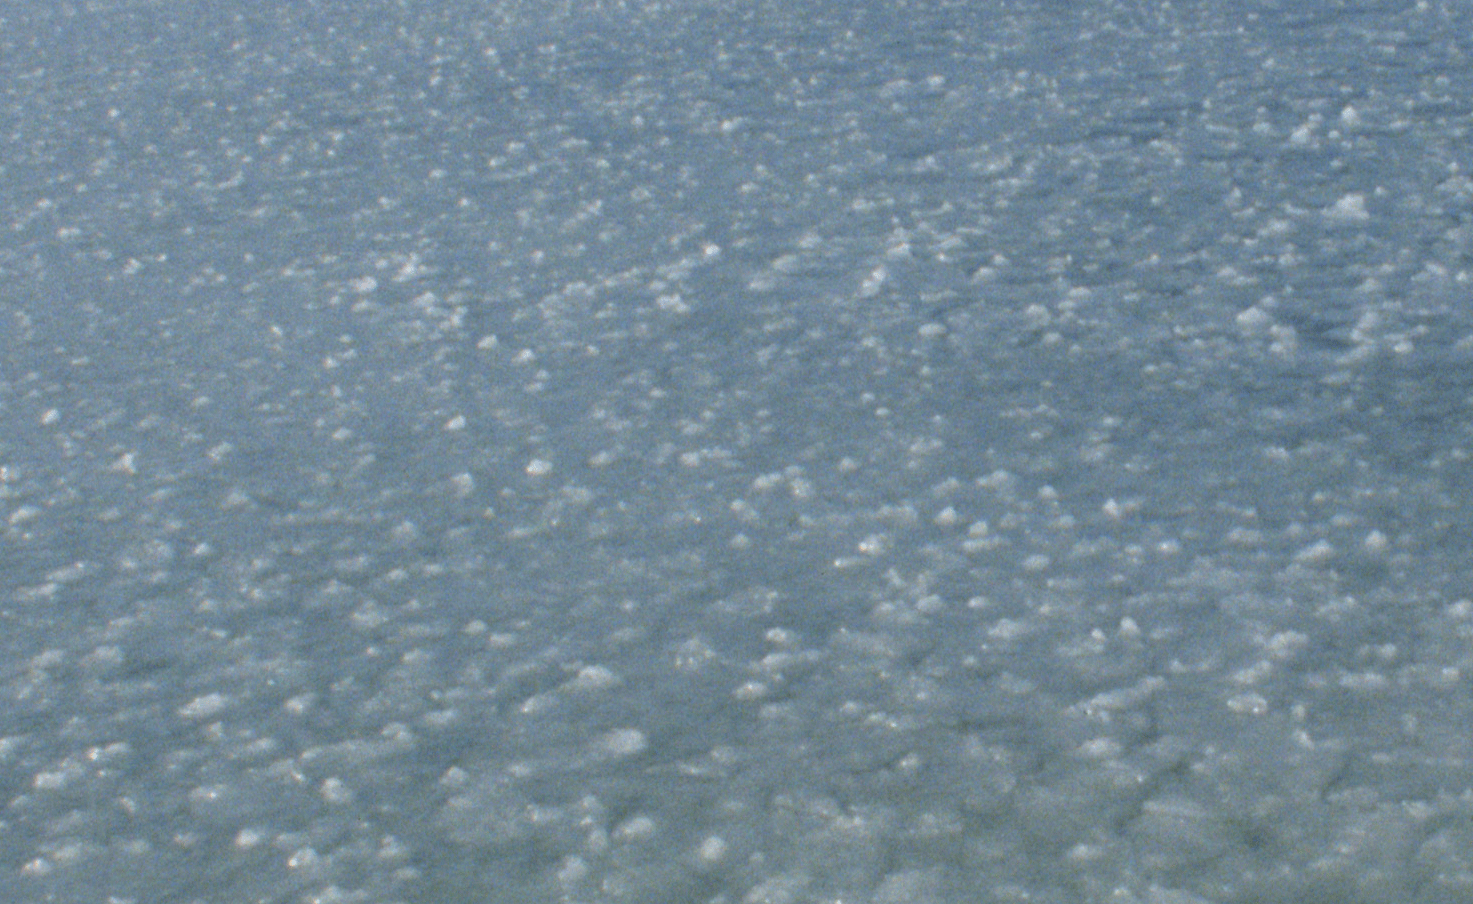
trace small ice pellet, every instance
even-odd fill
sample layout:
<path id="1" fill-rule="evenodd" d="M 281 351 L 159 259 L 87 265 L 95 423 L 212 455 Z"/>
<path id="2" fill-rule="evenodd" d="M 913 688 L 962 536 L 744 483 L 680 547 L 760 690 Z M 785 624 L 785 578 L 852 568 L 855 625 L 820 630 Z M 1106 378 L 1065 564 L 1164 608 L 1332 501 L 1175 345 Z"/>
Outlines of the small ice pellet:
<path id="1" fill-rule="evenodd" d="M 1301 549 L 1295 554 L 1294 559 L 1297 563 L 1310 565 L 1321 564 L 1333 558 L 1335 551 L 1334 546 L 1326 540 L 1320 540 Z"/>
<path id="2" fill-rule="evenodd" d="M 721 836 L 713 835 L 703 840 L 697 850 L 697 857 L 702 865 L 714 865 L 723 860 L 728 850 L 728 844 Z"/>
<path id="3" fill-rule="evenodd" d="M 321 794 L 324 800 L 330 804 L 338 805 L 351 803 L 354 799 L 354 793 L 342 780 L 336 777 L 330 777 L 321 784 Z"/>
<path id="4" fill-rule="evenodd" d="M 623 822 L 614 829 L 613 836 L 614 840 L 626 843 L 647 840 L 655 834 L 656 828 L 655 821 L 648 816 L 641 814 L 633 817 Z"/>
<path id="5" fill-rule="evenodd" d="M 189 703 L 179 708 L 177 713 L 187 718 L 206 718 L 216 715 L 228 707 L 228 699 L 220 693 L 211 693 L 197 697 Z"/>
<path id="6" fill-rule="evenodd" d="M 570 683 L 571 690 L 592 691 L 612 687 L 620 682 L 619 676 L 607 667 L 600 665 L 592 665 L 581 668 Z"/>
<path id="7" fill-rule="evenodd" d="M 605 751 L 617 757 L 626 757 L 640 753 L 648 747 L 648 741 L 646 735 L 640 730 L 636 728 L 620 728 L 609 732 L 602 738 L 602 746 Z"/>

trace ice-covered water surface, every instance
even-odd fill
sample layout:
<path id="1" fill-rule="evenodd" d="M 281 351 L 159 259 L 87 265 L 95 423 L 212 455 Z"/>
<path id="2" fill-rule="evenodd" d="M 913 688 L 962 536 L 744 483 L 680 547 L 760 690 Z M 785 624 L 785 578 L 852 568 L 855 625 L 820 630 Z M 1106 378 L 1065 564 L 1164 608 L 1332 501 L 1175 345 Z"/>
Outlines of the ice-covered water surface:
<path id="1" fill-rule="evenodd" d="M 986 4 L 290 3 L 236 13 L 209 2 L 64 3 L 2 14 L 0 378 L 0 897 L 15 901 L 1121 902 L 1464 901 L 1473 893 L 1469 558 L 1473 231 L 1473 20 L 1455 3 Z"/>

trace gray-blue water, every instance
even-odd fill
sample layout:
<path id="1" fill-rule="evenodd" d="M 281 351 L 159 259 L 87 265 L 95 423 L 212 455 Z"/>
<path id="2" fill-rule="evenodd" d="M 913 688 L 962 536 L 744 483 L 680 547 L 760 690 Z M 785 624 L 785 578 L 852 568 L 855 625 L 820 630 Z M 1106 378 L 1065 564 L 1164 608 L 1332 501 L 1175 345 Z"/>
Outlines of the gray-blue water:
<path id="1" fill-rule="evenodd" d="M 1473 13 L 1461 2 L 629 2 L 63 0 L 0 7 L 0 900 L 21 904 L 149 902 L 798 904 L 1452 902 L 1473 900 L 1473 136 Z"/>

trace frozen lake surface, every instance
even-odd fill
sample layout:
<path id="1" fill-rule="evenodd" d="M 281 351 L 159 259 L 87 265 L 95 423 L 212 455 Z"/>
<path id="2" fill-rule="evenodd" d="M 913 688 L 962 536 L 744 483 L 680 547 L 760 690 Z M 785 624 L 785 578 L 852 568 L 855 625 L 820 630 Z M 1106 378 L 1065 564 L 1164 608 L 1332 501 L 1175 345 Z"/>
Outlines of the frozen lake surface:
<path id="1" fill-rule="evenodd" d="M 1473 11 L 1457 0 L 728 2 L 58 0 L 0 8 L 0 900 L 18 904 L 154 902 L 798 904 L 1468 902 L 1473 893 Z"/>

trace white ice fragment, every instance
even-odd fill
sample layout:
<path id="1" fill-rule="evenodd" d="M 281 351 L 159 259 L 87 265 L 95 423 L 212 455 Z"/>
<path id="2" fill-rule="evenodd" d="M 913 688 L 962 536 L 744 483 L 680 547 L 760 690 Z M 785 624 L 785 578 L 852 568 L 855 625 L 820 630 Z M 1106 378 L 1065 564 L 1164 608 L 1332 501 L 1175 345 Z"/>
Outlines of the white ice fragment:
<path id="1" fill-rule="evenodd" d="M 1102 692 L 1076 706 L 1088 716 L 1101 716 L 1112 712 L 1129 710 L 1141 705 L 1166 684 L 1166 680 L 1159 676 L 1148 676 L 1131 686 Z"/>
<path id="2" fill-rule="evenodd" d="M 749 701 L 761 699 L 767 695 L 769 687 L 761 681 L 747 681 L 733 691 L 733 697 L 739 700 Z"/>
<path id="3" fill-rule="evenodd" d="M 792 498 L 797 499 L 804 500 L 813 498 L 816 494 L 816 489 L 812 481 L 806 478 L 800 477 L 793 477 L 789 482 L 789 491 Z"/>
<path id="4" fill-rule="evenodd" d="M 1356 344 L 1373 344 L 1382 330 L 1382 319 L 1380 313 L 1374 309 L 1368 309 L 1361 314 L 1352 328 L 1349 336 Z"/>
<path id="5" fill-rule="evenodd" d="M 1350 193 L 1343 196 L 1332 205 L 1324 210 L 1324 215 L 1329 222 L 1341 223 L 1360 222 L 1369 220 L 1369 214 L 1366 209 L 1364 193 Z"/>
<path id="6" fill-rule="evenodd" d="M 65 769 L 50 771 L 43 771 L 38 773 L 33 777 L 32 786 L 36 791 L 48 791 L 61 790 L 69 781 L 72 775 Z"/>
<path id="7" fill-rule="evenodd" d="M 794 873 L 779 873 L 768 877 L 752 888 L 742 900 L 744 904 L 798 904 L 811 899 L 805 894 L 805 890 L 812 880 L 806 872 L 799 871 Z"/>
<path id="8" fill-rule="evenodd" d="M 879 96 L 884 99 L 892 99 L 910 93 L 912 88 L 912 84 L 908 79 L 902 78 L 890 80 L 884 83 L 879 90 Z"/>
<path id="9" fill-rule="evenodd" d="M 711 835 L 704 839 L 697 848 L 696 855 L 699 864 L 705 867 L 710 867 L 719 864 L 725 857 L 728 851 L 728 844 L 720 835 Z"/>
<path id="10" fill-rule="evenodd" d="M 614 757 L 626 757 L 638 754 L 646 749 L 649 743 L 644 732 L 636 728 L 627 727 L 613 730 L 607 733 L 600 738 L 598 745 L 603 752 Z"/>
<path id="11" fill-rule="evenodd" d="M 1298 349 L 1297 332 L 1293 326 L 1285 324 L 1274 324 L 1269 327 L 1270 346 L 1269 351 L 1276 356 L 1282 358 L 1291 357 Z"/>
<path id="12" fill-rule="evenodd" d="M 124 661 L 124 655 L 120 647 L 111 644 L 99 646 L 82 658 L 81 662 L 84 667 L 101 670 L 111 669 L 121 665 Z M 3 740 L 0 740 L 0 755 L 3 755 Z"/>
<path id="13" fill-rule="evenodd" d="M 1235 713 L 1246 715 L 1262 715 L 1268 711 L 1268 704 L 1265 698 L 1256 693 L 1244 693 L 1229 698 L 1226 702 L 1227 707 Z"/>
<path id="14" fill-rule="evenodd" d="M 1242 686 L 1257 684 L 1269 677 L 1273 671 L 1273 665 L 1266 660 L 1261 660 L 1251 665 L 1239 670 L 1230 677 L 1231 681 Z"/>
<path id="15" fill-rule="evenodd" d="M 1331 559 L 1335 553 L 1335 547 L 1328 541 L 1322 539 L 1299 550 L 1294 556 L 1294 560 L 1298 563 L 1306 565 L 1319 565 Z"/>
<path id="16" fill-rule="evenodd" d="M 460 711 L 453 708 L 435 710 L 425 713 L 421 718 L 422 723 L 430 728 L 443 729 L 455 724 L 460 718 Z"/>
<path id="17" fill-rule="evenodd" d="M 1026 557 L 1022 562 L 1022 566 L 1025 571 L 1032 573 L 1042 572 L 1051 566 L 1051 558 L 1043 554 L 1034 554 Z"/>
<path id="18" fill-rule="evenodd" d="M 798 634 L 788 629 L 774 626 L 765 632 L 764 639 L 772 645 L 786 649 L 795 649 L 799 640 Z"/>
<path id="19" fill-rule="evenodd" d="M 1106 760 L 1118 757 L 1123 749 L 1121 744 L 1113 738 L 1103 737 L 1097 737 L 1082 743 L 1075 753 L 1082 758 L 1100 760 Z"/>
<path id="20" fill-rule="evenodd" d="M 1227 532 L 1224 537 L 1224 543 L 1240 546 L 1257 546 L 1263 541 L 1263 531 L 1251 528 L 1235 527 Z"/>
<path id="21" fill-rule="evenodd" d="M 1388 538 L 1381 531 L 1373 529 L 1363 540 L 1363 547 L 1367 552 L 1374 553 L 1380 553 L 1385 551 L 1389 544 Z"/>
<path id="22" fill-rule="evenodd" d="M 576 855 L 570 855 L 563 860 L 556 873 L 556 877 L 559 883 L 564 886 L 574 885 L 586 877 L 589 872 L 589 867 L 584 859 Z"/>
<path id="23" fill-rule="evenodd" d="M 587 692 L 607 689 L 620 683 L 621 678 L 614 672 L 601 664 L 582 667 L 568 685 L 570 690 Z"/>
<path id="24" fill-rule="evenodd" d="M 329 885 L 301 899 L 306 904 L 368 904 L 370 899 L 368 892 L 362 889 L 345 889 L 335 884 Z M 439 170 L 431 172 L 432 177 Z"/>
<path id="25" fill-rule="evenodd" d="M 1340 676 L 1337 683 L 1341 687 L 1349 690 L 1368 691 L 1376 691 L 1384 689 L 1390 685 L 1389 679 L 1385 674 L 1370 671 L 1355 673 L 1347 673 Z"/>
<path id="26" fill-rule="evenodd" d="M 195 787 L 190 790 L 187 796 L 189 802 L 196 813 L 207 812 L 212 809 L 221 810 L 228 807 L 240 797 L 231 786 L 218 783 Z"/>
<path id="27" fill-rule="evenodd" d="M 282 708 L 293 715 L 301 716 L 310 710 L 315 700 L 315 694 L 309 693 L 304 693 L 289 698 L 283 702 Z"/>
<path id="28" fill-rule="evenodd" d="M 716 653 L 702 637 L 692 637 L 679 644 L 675 652 L 675 667 L 681 671 L 692 671 L 699 670 L 708 663 L 714 661 L 717 657 Z"/>
<path id="29" fill-rule="evenodd" d="M 317 867 L 321 862 L 321 857 L 317 851 L 310 846 L 305 846 L 293 852 L 287 861 L 287 866 L 294 870 L 311 870 Z"/>
<path id="30" fill-rule="evenodd" d="M 647 840 L 655 835 L 656 825 L 652 818 L 643 814 L 639 814 L 632 817 L 619 824 L 612 833 L 613 840 L 625 843 L 635 842 Z"/>
<path id="31" fill-rule="evenodd" d="M 557 701 L 551 692 L 545 692 L 532 695 L 523 701 L 516 710 L 523 715 L 531 715 L 546 711 L 554 707 Z"/>
<path id="32" fill-rule="evenodd" d="M 466 429 L 467 421 L 464 415 L 458 414 L 448 420 L 444 425 L 444 429 L 448 431 L 460 431 Z"/>
<path id="33" fill-rule="evenodd" d="M 476 483 L 473 475 L 468 472 L 463 472 L 453 476 L 450 480 L 450 484 L 453 494 L 458 498 L 462 499 L 467 497 L 474 491 Z"/>
<path id="34" fill-rule="evenodd" d="M 236 833 L 234 840 L 235 847 L 245 850 L 247 850 L 257 847 L 264 842 L 265 836 L 263 832 L 257 829 L 251 828 L 243 828 Z"/>
<path id="35" fill-rule="evenodd" d="M 401 862 L 408 859 L 412 850 L 395 836 L 387 833 L 381 840 L 376 855 L 377 860 L 388 862 Z"/>
<path id="36" fill-rule="evenodd" d="M 403 263 L 393 277 L 394 282 L 405 282 L 422 276 L 427 272 L 427 268 L 422 265 L 417 255 L 411 254 L 407 260 Z"/>
<path id="37" fill-rule="evenodd" d="M 941 900 L 941 875 L 939 870 L 908 869 L 894 873 L 886 877 L 875 891 L 873 899 L 874 904 L 935 904 Z"/>
<path id="38" fill-rule="evenodd" d="M 352 803 L 355 798 L 353 791 L 338 777 L 328 777 L 321 785 L 320 792 L 323 799 L 329 804 L 340 805 Z"/>
<path id="39" fill-rule="evenodd" d="M 1053 316 L 1046 306 L 1036 303 L 1030 305 L 1023 311 L 1028 327 L 1034 329 L 1040 329 L 1049 325 L 1053 322 Z"/>
<path id="40" fill-rule="evenodd" d="M 1281 660 L 1288 657 L 1308 644 L 1308 636 L 1293 629 L 1275 633 L 1265 644 L 1265 650 L 1271 657 Z"/>
<path id="41" fill-rule="evenodd" d="M 1177 889 L 1160 887 L 1153 885 L 1148 890 L 1142 904 L 1211 904 L 1208 900 L 1194 894 Z"/>
<path id="42" fill-rule="evenodd" d="M 178 709 L 179 715 L 189 718 L 209 718 L 223 711 L 229 704 L 228 698 L 217 692 L 200 696 Z"/>
<path id="43" fill-rule="evenodd" d="M 537 458 L 530 461 L 526 466 L 525 471 L 529 476 L 536 477 L 544 476 L 552 471 L 553 467 L 552 463 L 544 459 Z"/>
<path id="44" fill-rule="evenodd" d="M 1265 330 L 1272 322 L 1272 317 L 1262 309 L 1256 306 L 1251 306 L 1237 314 L 1235 320 L 1240 330 L 1246 334 L 1256 334 Z"/>
<path id="45" fill-rule="evenodd" d="M 29 664 L 30 668 L 37 670 L 52 668 L 62 665 L 66 660 L 66 653 L 61 650 L 52 648 L 45 650 L 31 658 Z"/>
<path id="46" fill-rule="evenodd" d="M 383 742 L 377 749 L 384 752 L 388 752 L 396 749 L 400 751 L 412 749 L 415 743 L 415 735 L 407 725 L 397 722 L 391 722 L 384 726 L 380 733 Z"/>
<path id="47" fill-rule="evenodd" d="M 213 446 L 206 451 L 206 455 L 212 462 L 217 463 L 222 461 L 234 451 L 234 445 L 228 442 L 222 442 Z"/>
<path id="48" fill-rule="evenodd" d="M 1026 635 L 1031 629 L 1027 622 L 1008 618 L 1001 618 L 989 628 L 987 633 L 990 638 L 997 640 L 1012 640 Z"/>

